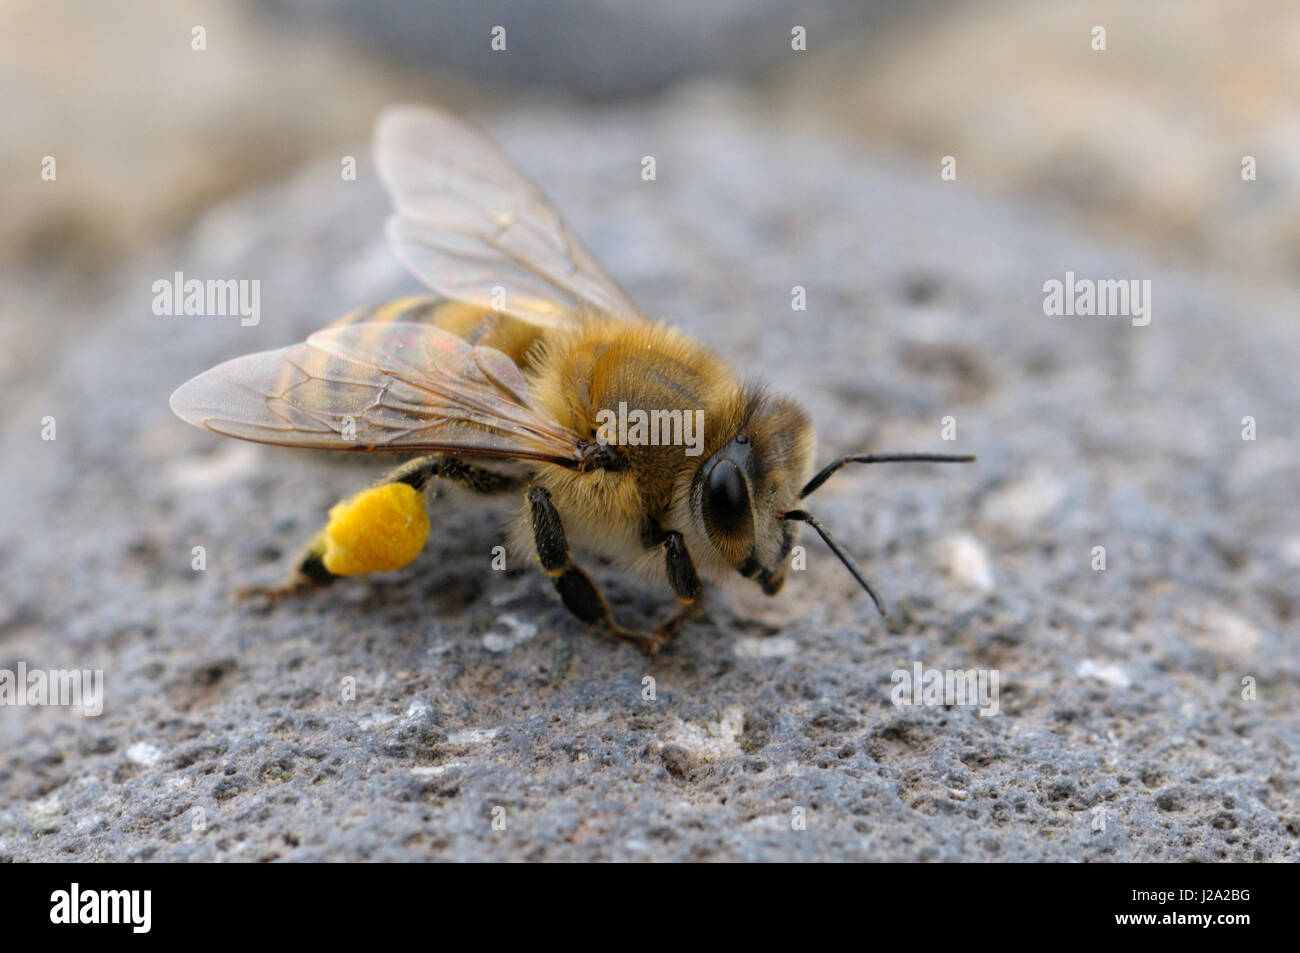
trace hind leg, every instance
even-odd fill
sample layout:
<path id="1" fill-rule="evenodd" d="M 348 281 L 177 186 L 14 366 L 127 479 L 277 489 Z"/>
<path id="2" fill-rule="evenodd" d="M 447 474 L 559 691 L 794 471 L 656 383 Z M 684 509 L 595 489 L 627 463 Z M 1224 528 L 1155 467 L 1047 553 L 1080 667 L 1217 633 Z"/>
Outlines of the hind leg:
<path id="1" fill-rule="evenodd" d="M 239 598 L 258 596 L 274 600 L 331 583 L 341 577 L 401 569 L 418 555 L 427 539 L 429 524 L 424 508 L 424 493 L 432 478 L 446 479 L 479 493 L 495 494 L 520 486 L 520 480 L 444 455 L 434 455 L 412 460 L 396 468 L 374 486 L 331 507 L 329 522 L 299 552 L 288 575 L 276 585 L 241 589 Z"/>

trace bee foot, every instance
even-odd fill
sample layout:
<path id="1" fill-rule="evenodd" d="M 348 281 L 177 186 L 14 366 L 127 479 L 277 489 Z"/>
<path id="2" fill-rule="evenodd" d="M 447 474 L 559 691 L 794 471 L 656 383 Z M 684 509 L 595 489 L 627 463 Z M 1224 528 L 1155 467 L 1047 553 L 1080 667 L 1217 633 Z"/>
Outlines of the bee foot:
<path id="1" fill-rule="evenodd" d="M 668 642 L 674 639 L 686 622 L 701 615 L 703 608 L 701 600 L 682 604 L 678 611 L 654 628 L 654 634 L 662 642 Z"/>
<path id="2" fill-rule="evenodd" d="M 288 598 L 318 587 L 320 584 L 304 577 L 292 577 L 276 584 L 267 586 L 255 586 L 243 587 L 235 591 L 234 598 L 241 602 L 259 601 L 267 605 L 276 603 Z"/>
<path id="3" fill-rule="evenodd" d="M 617 625 L 609 625 L 605 630 L 607 634 L 618 641 L 626 643 L 635 647 L 646 656 L 651 656 L 657 654 L 668 639 L 657 633 L 646 633 L 629 630 Z"/>

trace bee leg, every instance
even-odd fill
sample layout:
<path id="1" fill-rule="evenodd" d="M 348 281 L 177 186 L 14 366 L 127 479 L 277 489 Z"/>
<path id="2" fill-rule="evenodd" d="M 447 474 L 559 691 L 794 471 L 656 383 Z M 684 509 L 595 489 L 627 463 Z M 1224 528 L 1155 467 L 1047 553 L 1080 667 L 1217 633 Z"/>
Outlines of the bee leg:
<path id="1" fill-rule="evenodd" d="M 404 482 L 419 490 L 424 490 L 432 478 L 445 479 L 475 492 L 487 495 L 499 493 L 518 488 L 522 484 L 519 478 L 482 468 L 450 456 L 434 455 L 409 461 L 386 476 L 380 483 Z"/>
<path id="2" fill-rule="evenodd" d="M 408 461 L 389 473 L 366 493 L 373 493 L 395 484 L 405 484 L 422 494 L 432 478 L 446 479 L 479 493 L 489 494 L 502 492 L 518 486 L 520 482 L 518 478 L 481 468 L 444 455 L 432 455 Z M 251 587 L 239 590 L 238 598 L 260 597 L 276 600 L 308 590 L 328 585 L 342 576 L 325 567 L 336 507 L 329 525 L 314 536 L 294 559 L 293 568 L 281 582 L 267 587 Z M 385 566 L 370 570 L 358 568 L 345 574 L 356 574 L 367 571 L 384 571 L 392 566 Z M 407 507 L 418 505 L 408 502 Z"/>
<path id="3" fill-rule="evenodd" d="M 573 563 L 560 517 L 547 490 L 534 486 L 527 495 L 531 510 L 531 522 L 537 554 L 543 570 L 551 577 L 556 590 L 567 608 L 582 621 L 616 640 L 631 643 L 648 656 L 657 652 L 664 641 L 660 636 L 627 630 L 615 622 L 609 605 L 587 573 Z"/>
<path id="4" fill-rule="evenodd" d="M 674 637 L 684 623 L 698 613 L 702 604 L 702 586 L 680 532 L 671 531 L 666 533 L 663 541 L 668 581 L 679 603 L 679 609 L 668 619 L 655 628 L 655 633 L 665 641 Z"/>
<path id="5" fill-rule="evenodd" d="M 292 569 L 280 582 L 267 586 L 252 586 L 239 588 L 234 595 L 240 600 L 259 598 L 273 602 L 313 589 L 323 587 L 340 578 L 325 568 L 323 560 L 325 549 L 324 531 L 320 531 L 300 550 L 294 560 Z"/>

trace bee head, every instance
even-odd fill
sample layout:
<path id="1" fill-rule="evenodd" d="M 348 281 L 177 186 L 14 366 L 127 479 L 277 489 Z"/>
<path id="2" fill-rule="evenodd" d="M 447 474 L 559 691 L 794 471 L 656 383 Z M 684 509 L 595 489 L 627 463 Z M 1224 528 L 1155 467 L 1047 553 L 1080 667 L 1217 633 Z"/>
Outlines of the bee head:
<path id="1" fill-rule="evenodd" d="M 801 502 L 848 463 L 971 463 L 977 458 L 968 454 L 899 453 L 852 454 L 838 458 L 811 477 L 815 438 L 809 419 L 792 400 L 767 396 L 760 390 L 748 390 L 743 410 L 721 439 L 727 440 L 704 461 L 693 478 L 691 500 L 710 542 L 723 560 L 747 578 L 754 578 L 768 595 L 775 595 L 784 583 L 787 558 L 795 540 L 794 522 L 811 525 L 884 615 L 884 604 L 849 554 L 816 517 L 802 507 Z"/>
<path id="2" fill-rule="evenodd" d="M 694 477 L 692 491 L 705 533 L 723 560 L 744 576 L 755 579 L 767 594 L 774 595 L 784 583 L 787 558 L 795 540 L 795 528 L 783 515 L 798 504 L 800 489 L 811 473 L 815 442 L 811 424 L 805 413 L 792 401 L 755 391 L 748 393 L 745 408 L 726 442 L 704 461 Z"/>

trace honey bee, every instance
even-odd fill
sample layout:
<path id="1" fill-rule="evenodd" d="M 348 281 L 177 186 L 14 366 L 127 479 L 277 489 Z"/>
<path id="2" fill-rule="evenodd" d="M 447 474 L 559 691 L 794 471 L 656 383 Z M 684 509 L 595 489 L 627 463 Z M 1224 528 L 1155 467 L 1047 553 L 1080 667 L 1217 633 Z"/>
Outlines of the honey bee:
<path id="1" fill-rule="evenodd" d="M 510 537 L 513 552 L 536 557 L 567 608 L 585 624 L 651 654 L 661 648 L 701 606 L 704 585 L 740 573 L 772 596 L 781 590 L 799 522 L 813 527 L 884 614 L 884 605 L 857 565 L 801 502 L 848 462 L 971 462 L 972 455 L 853 453 L 814 472 L 815 436 L 808 416 L 793 400 L 744 383 L 707 347 L 671 327 L 647 320 L 599 266 L 545 197 L 486 136 L 440 110 L 400 106 L 382 114 L 375 135 L 376 167 L 395 208 L 385 229 L 396 256 L 435 293 L 392 301 L 347 315 L 297 345 L 236 358 L 195 377 L 173 393 L 170 406 L 182 420 L 222 435 L 279 446 L 332 450 L 423 452 L 370 488 L 332 507 L 327 525 L 307 543 L 283 583 L 257 592 L 273 597 L 333 582 L 342 576 L 397 570 L 416 558 L 430 533 L 424 491 L 435 480 L 450 481 L 482 494 L 522 493 Z M 680 605 L 649 633 L 620 626 L 593 580 L 571 555 L 575 547 L 601 555 L 622 568 L 668 585 Z M 703 423 L 688 443 L 681 421 Z M 668 436 L 648 431 L 647 422 L 665 424 Z"/>

